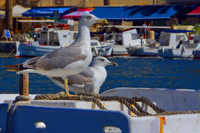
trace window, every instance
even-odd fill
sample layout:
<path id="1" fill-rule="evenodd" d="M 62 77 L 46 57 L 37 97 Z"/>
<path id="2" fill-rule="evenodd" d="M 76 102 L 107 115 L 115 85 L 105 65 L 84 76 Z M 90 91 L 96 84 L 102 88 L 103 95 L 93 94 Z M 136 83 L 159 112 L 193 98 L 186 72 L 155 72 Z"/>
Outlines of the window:
<path id="1" fill-rule="evenodd" d="M 98 46 L 98 43 L 94 42 L 93 43 L 92 41 L 91 46 Z"/>
<path id="2" fill-rule="evenodd" d="M 138 34 L 131 34 L 132 36 L 132 40 L 137 39 L 139 38 Z"/>

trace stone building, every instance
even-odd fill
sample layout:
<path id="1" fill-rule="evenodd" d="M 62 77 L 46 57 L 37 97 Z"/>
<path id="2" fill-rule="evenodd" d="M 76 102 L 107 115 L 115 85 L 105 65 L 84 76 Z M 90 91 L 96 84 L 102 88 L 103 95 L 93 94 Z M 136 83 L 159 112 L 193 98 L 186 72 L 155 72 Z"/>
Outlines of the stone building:
<path id="1" fill-rule="evenodd" d="M 148 5 L 165 4 L 164 0 L 16 0 L 17 3 L 22 4 L 25 6 L 37 7 L 54 6 L 72 6 L 81 7 L 85 6 L 86 7 L 103 6 L 105 5 L 110 6 L 130 5 Z"/>
<path id="2" fill-rule="evenodd" d="M 136 5 L 162 5 L 160 4 L 164 5 L 166 0 L 13 0 L 15 4 L 18 4 L 23 6 L 34 7 L 41 7 L 64 6 L 72 6 L 81 7 L 86 6 L 84 7 L 102 6 L 106 5 L 109 6 L 113 6 Z M 0 8 L 5 9 L 5 4 L 6 0 L 0 0 Z"/>
<path id="3" fill-rule="evenodd" d="M 0 0 L 0 7 L 1 9 L 5 9 L 5 0 Z"/>

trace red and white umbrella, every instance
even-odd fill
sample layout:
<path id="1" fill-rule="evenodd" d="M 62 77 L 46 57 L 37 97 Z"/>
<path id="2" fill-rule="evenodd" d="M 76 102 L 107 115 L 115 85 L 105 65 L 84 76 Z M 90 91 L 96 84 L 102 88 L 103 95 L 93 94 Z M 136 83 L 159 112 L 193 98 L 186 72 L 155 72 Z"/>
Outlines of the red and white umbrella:
<path id="1" fill-rule="evenodd" d="M 62 19 L 74 19 L 75 20 L 80 18 L 80 17 L 88 12 L 91 12 L 92 10 L 88 8 L 83 8 L 79 9 L 76 11 L 63 16 L 62 15 Z"/>

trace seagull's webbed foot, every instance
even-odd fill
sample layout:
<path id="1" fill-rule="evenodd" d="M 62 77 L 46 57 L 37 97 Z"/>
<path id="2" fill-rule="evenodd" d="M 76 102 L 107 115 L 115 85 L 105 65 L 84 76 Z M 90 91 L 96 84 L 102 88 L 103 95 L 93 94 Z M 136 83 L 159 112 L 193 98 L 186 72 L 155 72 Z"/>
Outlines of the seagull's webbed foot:
<path id="1" fill-rule="evenodd" d="M 75 95 L 67 94 L 66 92 L 66 97 L 77 97 L 79 95 Z"/>

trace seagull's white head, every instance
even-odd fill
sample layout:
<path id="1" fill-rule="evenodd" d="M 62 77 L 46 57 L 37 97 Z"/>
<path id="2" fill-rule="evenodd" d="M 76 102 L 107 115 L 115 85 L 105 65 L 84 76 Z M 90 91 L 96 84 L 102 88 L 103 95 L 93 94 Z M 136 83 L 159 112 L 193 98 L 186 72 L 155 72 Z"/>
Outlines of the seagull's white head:
<path id="1" fill-rule="evenodd" d="M 82 25 L 86 25 L 88 27 L 92 27 L 90 26 L 96 23 L 108 23 L 106 19 L 102 19 L 98 18 L 97 17 L 93 15 L 88 12 L 85 13 L 87 14 L 85 14 L 80 18 L 79 23 Z"/>
<path id="2" fill-rule="evenodd" d="M 106 67 L 108 65 L 118 66 L 119 65 L 115 62 L 112 62 L 107 59 L 106 58 L 101 56 L 98 56 L 94 58 L 93 59 L 92 65 L 95 66 L 99 66 Z"/>

